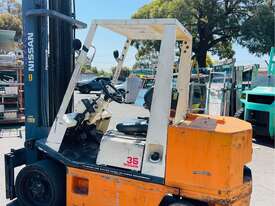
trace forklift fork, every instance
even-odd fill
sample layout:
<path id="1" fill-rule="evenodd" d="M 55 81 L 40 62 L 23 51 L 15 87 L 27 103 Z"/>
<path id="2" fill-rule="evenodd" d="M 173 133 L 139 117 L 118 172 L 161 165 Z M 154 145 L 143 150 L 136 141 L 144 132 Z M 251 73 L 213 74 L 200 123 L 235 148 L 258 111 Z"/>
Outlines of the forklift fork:
<path id="1" fill-rule="evenodd" d="M 4 155 L 5 163 L 5 170 L 6 194 L 6 198 L 12 200 L 16 197 L 15 190 L 15 179 L 14 170 L 15 168 L 23 165 L 26 164 L 26 149 L 24 148 L 16 150 L 12 149 L 10 153 Z"/>

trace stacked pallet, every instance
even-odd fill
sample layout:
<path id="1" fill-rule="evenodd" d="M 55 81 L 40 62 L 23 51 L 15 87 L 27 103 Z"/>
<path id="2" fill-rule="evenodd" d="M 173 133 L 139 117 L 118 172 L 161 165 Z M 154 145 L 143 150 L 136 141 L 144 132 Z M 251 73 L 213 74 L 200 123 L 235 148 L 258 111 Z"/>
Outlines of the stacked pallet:
<path id="1" fill-rule="evenodd" d="M 5 63 L 0 61 L 0 125 L 7 124 L 12 124 L 23 123 L 25 119 L 24 116 L 24 94 L 23 73 L 23 68 L 22 64 L 18 64 L 18 62 L 10 63 L 5 62 Z"/>
<path id="2" fill-rule="evenodd" d="M 5 129 L 1 129 L 0 132 L 0 138 L 22 138 L 23 129 L 21 128 L 11 128 L 13 129 L 7 128 L 3 128 Z"/>
<path id="3" fill-rule="evenodd" d="M 23 53 L 18 43 L 14 41 L 15 36 L 16 32 L 8 30 L 0 30 L 0 127 L 4 124 L 15 124 L 24 122 L 24 109 L 23 98 L 24 94 L 23 73 Z"/>

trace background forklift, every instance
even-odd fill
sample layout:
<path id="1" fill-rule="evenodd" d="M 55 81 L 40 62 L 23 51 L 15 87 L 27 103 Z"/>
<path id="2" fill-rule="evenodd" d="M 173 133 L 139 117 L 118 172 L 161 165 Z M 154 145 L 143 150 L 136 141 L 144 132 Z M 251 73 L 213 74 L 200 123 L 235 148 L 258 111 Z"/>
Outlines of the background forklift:
<path id="1" fill-rule="evenodd" d="M 274 140 L 275 136 L 275 49 L 273 46 L 271 49 L 267 75 L 258 75 L 251 90 L 247 90 L 242 93 L 241 100 L 243 107 L 239 112 L 239 116 L 253 125 L 253 132 L 255 137 L 260 136 L 269 137 Z"/>
<path id="2" fill-rule="evenodd" d="M 190 98 L 189 96 L 190 103 L 189 107 L 192 108 L 192 112 L 197 112 L 206 114 L 210 115 L 227 116 L 232 116 L 237 115 L 244 110 L 241 110 L 242 106 L 241 99 L 242 92 L 245 90 L 251 89 L 252 85 L 255 81 L 256 77 L 258 73 L 259 65 L 239 66 L 235 66 L 235 59 L 231 60 L 227 60 L 216 65 L 215 64 L 212 68 L 208 68 L 208 72 L 202 75 L 195 75 L 198 77 L 192 81 L 190 85 Z M 193 106 L 197 104 L 197 108 Z"/>
<path id="3" fill-rule="evenodd" d="M 229 117 L 212 117 L 204 115 L 187 114 L 192 50 L 192 36 L 176 19 L 127 20 L 101 20 L 93 21 L 83 47 L 77 41 L 73 41 L 73 26 L 82 27 L 86 25 L 71 18 L 71 1 L 35 1 L 23 0 L 23 8 L 25 55 L 26 114 L 27 119 L 25 147 L 5 155 L 7 199 L 17 198 L 20 204 L 26 206 L 84 206 L 127 206 L 131 205 L 144 206 L 223 206 L 249 206 L 252 187 L 251 171 L 244 165 L 251 160 L 252 150 L 251 125 L 241 120 Z M 117 131 L 107 131 L 109 121 L 111 117 L 108 108 L 109 101 L 124 102 L 123 95 L 110 83 L 102 82 L 103 94 L 94 98 L 81 100 L 73 113 L 71 100 L 81 68 L 88 60 L 87 55 L 91 47 L 96 30 L 100 26 L 127 37 L 121 56 L 118 58 L 117 75 L 122 67 L 131 40 L 161 40 L 161 47 L 150 116 L 147 128 L 141 129 L 143 122 L 138 121 L 136 130 L 127 131 L 122 123 Z M 183 42 L 177 85 L 179 96 L 174 119 L 169 118 L 171 106 L 171 90 L 176 39 Z M 14 187 L 14 168 L 26 164 L 18 175 Z M 65 85 L 64 78 L 56 72 L 63 68 L 68 77 Z M 79 50 L 74 70 L 72 74 L 74 50 Z M 67 42 L 71 42 L 70 47 L 62 51 Z M 63 89 L 56 93 L 59 82 Z M 65 40 L 64 35 L 68 33 L 69 37 Z M 54 19 L 48 20 L 47 15 Z M 63 9 L 67 7 L 67 14 Z M 57 42 L 60 48 L 55 45 Z"/>

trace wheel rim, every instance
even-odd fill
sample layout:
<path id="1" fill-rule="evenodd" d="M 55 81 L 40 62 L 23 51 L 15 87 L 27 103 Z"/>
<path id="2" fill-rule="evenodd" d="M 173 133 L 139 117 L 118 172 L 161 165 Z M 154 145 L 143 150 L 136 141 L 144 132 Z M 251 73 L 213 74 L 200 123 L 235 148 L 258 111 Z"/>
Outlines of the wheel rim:
<path id="1" fill-rule="evenodd" d="M 50 205 L 50 204 L 52 197 L 51 187 L 49 182 L 44 178 L 44 176 L 37 172 L 35 172 L 28 174 L 25 178 L 25 180 L 23 184 L 24 188 L 26 188 L 23 192 L 24 196 L 26 197 L 27 201 L 33 205 L 41 205 L 45 206 Z"/>

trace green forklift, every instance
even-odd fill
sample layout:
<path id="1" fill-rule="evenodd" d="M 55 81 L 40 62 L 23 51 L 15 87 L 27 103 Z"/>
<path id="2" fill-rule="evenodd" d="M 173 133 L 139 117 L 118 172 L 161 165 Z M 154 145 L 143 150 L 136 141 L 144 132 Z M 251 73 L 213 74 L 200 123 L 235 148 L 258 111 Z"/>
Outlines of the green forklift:
<path id="1" fill-rule="evenodd" d="M 267 74 L 262 74 L 259 72 L 255 82 L 251 89 L 243 92 L 241 96 L 241 101 L 243 105 L 243 109 L 236 113 L 235 117 L 239 117 L 243 116 L 243 119 L 251 123 L 253 128 L 254 137 L 268 137 L 274 140 L 275 136 L 275 47 L 271 47 L 270 58 L 268 65 L 268 69 Z"/>

